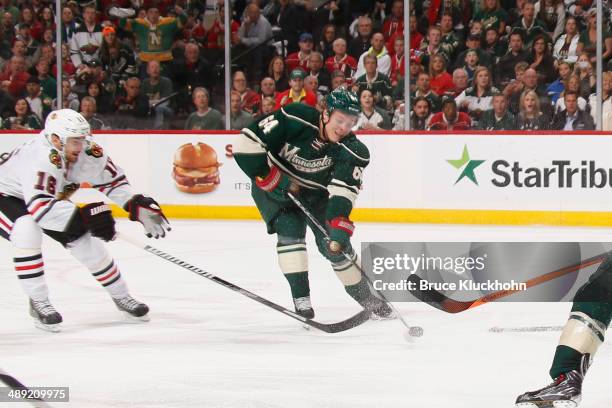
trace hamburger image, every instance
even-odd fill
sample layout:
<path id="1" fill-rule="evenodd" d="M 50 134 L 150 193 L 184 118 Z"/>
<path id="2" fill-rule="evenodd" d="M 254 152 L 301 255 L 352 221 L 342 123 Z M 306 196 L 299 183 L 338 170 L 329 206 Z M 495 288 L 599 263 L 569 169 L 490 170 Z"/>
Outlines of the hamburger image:
<path id="1" fill-rule="evenodd" d="M 179 147 L 174 156 L 172 177 L 175 181 L 176 187 L 183 192 L 193 194 L 198 194 L 207 193 L 215 190 L 220 181 L 219 174 L 219 168 L 222 164 L 217 161 L 217 155 L 214 149 L 204 143 L 199 142 L 198 144 L 187 143 Z"/>

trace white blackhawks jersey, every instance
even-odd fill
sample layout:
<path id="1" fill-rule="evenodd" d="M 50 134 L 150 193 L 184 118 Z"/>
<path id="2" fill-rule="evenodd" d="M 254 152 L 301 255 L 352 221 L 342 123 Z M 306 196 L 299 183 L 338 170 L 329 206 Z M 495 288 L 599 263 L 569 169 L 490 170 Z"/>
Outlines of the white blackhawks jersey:
<path id="1" fill-rule="evenodd" d="M 55 231 L 64 231 L 74 214 L 77 206 L 65 197 L 86 182 L 104 194 L 121 207 L 134 195 L 121 168 L 117 167 L 98 144 L 89 142 L 80 154 L 76 163 L 65 162 L 59 153 L 42 133 L 39 136 L 15 149 L 0 163 L 0 194 L 15 197 L 24 201 L 30 214 L 42 228 Z"/>

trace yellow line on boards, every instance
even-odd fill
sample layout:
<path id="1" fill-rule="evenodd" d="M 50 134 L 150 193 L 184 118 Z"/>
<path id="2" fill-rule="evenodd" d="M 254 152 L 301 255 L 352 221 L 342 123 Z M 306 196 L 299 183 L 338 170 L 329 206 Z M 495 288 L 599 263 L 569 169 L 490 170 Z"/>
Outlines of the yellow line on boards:
<path id="1" fill-rule="evenodd" d="M 413 209 L 361 208 L 356 208 L 351 215 L 352 220 L 360 222 L 409 223 L 438 224 L 469 224 L 492 225 L 540 225 L 563 226 L 612 226 L 612 212 L 576 212 L 542 211 L 479 210 Z M 261 219 L 259 213 L 255 207 L 239 206 L 208 206 L 186 205 L 163 205 L 164 212 L 168 218 L 213 219 L 245 219 L 250 220 Z M 127 213 L 118 207 L 113 205 L 113 215 L 117 217 L 126 217 Z"/>

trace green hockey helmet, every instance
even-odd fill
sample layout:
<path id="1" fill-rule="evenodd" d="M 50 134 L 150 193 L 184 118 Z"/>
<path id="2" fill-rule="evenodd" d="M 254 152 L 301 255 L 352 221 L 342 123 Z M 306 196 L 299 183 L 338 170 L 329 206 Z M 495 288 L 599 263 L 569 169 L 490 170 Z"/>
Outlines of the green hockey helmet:
<path id="1" fill-rule="evenodd" d="M 353 92 L 342 88 L 338 88 L 330 92 L 326 97 L 326 102 L 327 110 L 330 115 L 337 109 L 347 114 L 355 116 L 359 116 L 361 109 L 357 95 Z"/>

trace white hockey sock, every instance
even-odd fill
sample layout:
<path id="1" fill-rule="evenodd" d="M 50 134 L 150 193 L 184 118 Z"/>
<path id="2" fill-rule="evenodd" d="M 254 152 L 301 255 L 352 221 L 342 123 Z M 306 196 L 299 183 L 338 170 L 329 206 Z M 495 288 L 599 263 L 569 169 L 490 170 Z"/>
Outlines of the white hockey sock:
<path id="1" fill-rule="evenodd" d="M 27 249 L 13 248 L 13 260 L 17 276 L 24 292 L 33 300 L 38 301 L 44 300 L 48 298 L 48 289 L 44 275 L 44 264 L 40 248 L 34 249 Z"/>
<path id="2" fill-rule="evenodd" d="M 87 267 L 94 277 L 109 293 L 114 298 L 121 298 L 127 296 L 129 292 L 126 284 L 122 277 L 116 262 L 109 255 L 103 243 L 99 240 L 94 238 L 88 233 L 76 240 L 70 243 L 68 247 L 72 255 L 84 265 Z"/>

